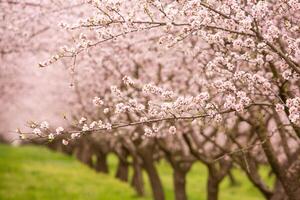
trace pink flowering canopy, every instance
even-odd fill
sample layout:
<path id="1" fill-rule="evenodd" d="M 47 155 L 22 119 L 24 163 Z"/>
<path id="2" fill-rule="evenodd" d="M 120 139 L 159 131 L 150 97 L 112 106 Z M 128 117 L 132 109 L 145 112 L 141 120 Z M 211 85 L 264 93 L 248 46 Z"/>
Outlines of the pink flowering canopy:
<path id="1" fill-rule="evenodd" d="M 38 66 L 43 69 L 65 69 L 69 74 L 68 78 L 72 92 L 60 94 L 71 111 L 64 115 L 62 124 L 58 126 L 46 121 L 30 122 L 30 132 L 17 130 L 23 140 L 39 140 L 49 142 L 58 141 L 68 147 L 77 145 L 76 141 L 89 141 L 104 149 L 112 148 L 120 158 L 125 146 L 135 162 L 150 158 L 150 163 L 163 152 L 175 171 L 179 169 L 187 172 L 194 161 L 198 160 L 208 166 L 210 177 L 219 182 L 229 173 L 233 163 L 238 164 L 246 173 L 252 183 L 267 197 L 276 192 L 270 190 L 263 182 L 259 174 L 257 165 L 268 162 L 290 200 L 297 200 L 300 195 L 300 65 L 300 2 L 296 0 L 147 0 L 111 0 L 61 1 L 57 2 L 45 0 L 38 4 L 28 1 L 22 4 L 6 0 L 4 10 L 9 19 L 0 29 L 6 39 L 0 40 L 1 54 L 13 59 L 16 52 L 24 51 L 30 55 L 41 54 Z M 21 13 L 11 11 L 14 4 L 25 9 Z M 10 34 L 6 33 L 6 29 L 12 30 Z M 156 196 L 157 200 L 165 199 Z"/>
<path id="2" fill-rule="evenodd" d="M 72 34 L 73 43 L 67 41 L 50 59 L 40 63 L 40 68 L 53 65 L 60 60 L 68 62 L 73 76 L 72 80 L 79 88 L 82 98 L 90 98 L 82 103 L 87 116 L 77 116 L 78 122 L 73 124 L 81 130 L 72 130 L 78 136 L 87 131 L 107 130 L 138 125 L 143 125 L 145 136 L 157 136 L 164 133 L 163 129 L 168 128 L 168 132 L 175 133 L 176 121 L 189 122 L 192 126 L 203 121 L 223 124 L 238 115 L 247 118 L 259 112 L 279 116 L 278 126 L 287 125 L 298 130 L 300 121 L 299 77 L 300 73 L 299 26 L 299 1 L 250 1 L 243 3 L 234 0 L 228 1 L 140 1 L 138 5 L 133 1 L 118 1 L 87 1 L 83 10 L 89 10 L 79 20 L 69 23 L 63 22 L 59 23 L 67 32 Z"/>

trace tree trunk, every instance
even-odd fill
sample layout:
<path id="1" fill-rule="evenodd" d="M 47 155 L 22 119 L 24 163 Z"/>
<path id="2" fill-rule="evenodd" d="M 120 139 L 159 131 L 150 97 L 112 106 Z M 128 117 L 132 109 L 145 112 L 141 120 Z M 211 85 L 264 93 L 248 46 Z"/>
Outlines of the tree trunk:
<path id="1" fill-rule="evenodd" d="M 207 200 L 218 200 L 219 186 L 219 182 L 215 176 L 214 178 L 213 171 L 212 173 L 210 169 L 209 171 L 209 174 L 207 184 Z"/>
<path id="2" fill-rule="evenodd" d="M 187 200 L 186 187 L 186 176 L 187 172 L 179 169 L 174 168 L 173 171 L 174 191 L 175 189 L 175 200 Z"/>
<path id="3" fill-rule="evenodd" d="M 286 169 L 279 163 L 277 156 L 270 141 L 270 140 L 267 135 L 267 131 L 263 124 L 258 124 L 256 132 L 259 137 L 259 138 L 262 143 L 263 149 L 266 156 L 272 169 L 276 175 L 276 176 L 280 181 L 286 193 L 290 200 L 299 200 L 300 192 L 300 185 L 299 180 L 295 180 L 294 177 L 288 175 L 291 173 L 287 173 Z"/>
<path id="4" fill-rule="evenodd" d="M 81 142 L 78 146 L 76 150 L 76 156 L 78 160 L 87 165 L 91 167 L 93 167 L 92 160 L 92 152 L 90 146 L 87 146 L 90 144 L 87 144 L 83 141 L 81 141 Z"/>
<path id="5" fill-rule="evenodd" d="M 165 200 L 165 198 L 162 184 L 157 171 L 154 165 L 152 160 L 147 159 L 143 158 L 144 163 L 144 167 L 149 178 L 152 190 L 154 200 Z"/>
<path id="6" fill-rule="evenodd" d="M 98 152 L 97 155 L 97 159 L 95 165 L 95 170 L 99 172 L 106 173 L 110 172 L 109 171 L 107 160 L 107 154 L 100 152 Z"/>
<path id="7" fill-rule="evenodd" d="M 90 151 L 86 150 L 82 152 L 81 155 L 81 159 L 80 159 L 82 162 L 90 167 L 93 167 L 92 160 L 92 153 Z"/>
<path id="8" fill-rule="evenodd" d="M 283 186 L 282 188 L 282 185 L 278 179 L 277 179 L 275 183 L 274 191 L 273 195 L 269 198 L 267 199 L 272 200 L 288 200 L 287 194 L 286 196 Z"/>
<path id="9" fill-rule="evenodd" d="M 115 177 L 120 180 L 126 182 L 128 182 L 128 173 L 129 167 L 127 162 L 121 158 L 119 158 L 119 161 L 116 174 Z"/>
<path id="10" fill-rule="evenodd" d="M 144 188 L 144 184 L 142 170 L 141 165 L 139 164 L 137 159 L 134 159 L 133 162 L 133 175 L 131 183 L 132 187 L 136 190 L 138 196 L 144 196 L 145 194 Z"/>
<path id="11" fill-rule="evenodd" d="M 47 144 L 48 147 L 53 150 L 57 151 L 62 152 L 62 147 L 61 140 L 55 140 Z"/>
<path id="12" fill-rule="evenodd" d="M 242 162 L 241 165 L 242 168 L 245 172 L 248 178 L 253 184 L 256 188 L 258 188 L 263 195 L 264 195 L 265 199 L 269 199 L 273 196 L 273 192 L 264 182 L 261 178 L 261 177 L 258 171 L 258 167 L 254 159 L 247 153 L 248 154 L 244 154 L 245 158 L 241 157 Z"/>

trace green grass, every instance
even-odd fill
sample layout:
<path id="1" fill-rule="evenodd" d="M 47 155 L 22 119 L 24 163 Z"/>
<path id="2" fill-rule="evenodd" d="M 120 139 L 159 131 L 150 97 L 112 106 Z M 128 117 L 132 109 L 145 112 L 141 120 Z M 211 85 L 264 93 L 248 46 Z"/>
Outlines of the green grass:
<path id="1" fill-rule="evenodd" d="M 65 156 L 61 154 L 52 152 L 44 148 L 38 147 L 11 147 L 0 145 L 0 199 L 3 200 L 77 200 L 109 200 L 134 199 L 135 193 L 128 185 L 120 182 L 112 177 L 96 173 L 72 158 Z"/>
<path id="2" fill-rule="evenodd" d="M 117 163 L 115 156 L 109 156 L 110 175 L 105 175 L 97 173 L 80 163 L 73 158 L 57 153 L 51 151 L 45 148 L 29 146 L 23 147 L 11 147 L 4 145 L 0 145 L 0 200 L 54 200 L 70 200 L 86 200 L 147 200 L 151 200 L 151 191 L 145 174 L 146 192 L 146 198 L 138 198 L 128 184 L 123 183 L 113 178 Z M 226 178 L 222 183 L 220 193 L 220 200 L 241 200 L 258 200 L 263 199 L 260 193 L 247 180 L 245 176 L 242 172 L 235 170 L 234 174 L 236 178 L 240 183 L 238 186 L 232 187 Z M 189 200 L 204 200 L 206 193 L 205 185 L 207 176 L 206 167 L 200 164 L 195 164 L 188 175 L 187 184 L 187 188 Z M 172 179 L 172 171 L 169 165 L 165 162 L 160 162 L 158 168 L 165 190 L 167 200 L 174 199 Z M 267 169 L 263 168 L 262 173 L 266 178 Z M 267 181 L 271 183 L 272 179 Z"/>

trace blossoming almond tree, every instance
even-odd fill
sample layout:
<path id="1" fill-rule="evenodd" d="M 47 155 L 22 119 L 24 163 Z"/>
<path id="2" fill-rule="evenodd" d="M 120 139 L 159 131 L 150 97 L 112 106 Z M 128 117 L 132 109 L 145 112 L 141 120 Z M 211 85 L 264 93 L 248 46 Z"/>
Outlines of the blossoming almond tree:
<path id="1" fill-rule="evenodd" d="M 263 1 L 218 1 L 214 0 L 200 1 L 142 1 L 138 4 L 134 1 L 108 1 L 86 1 L 90 6 L 91 14 L 74 23 L 62 23 L 63 28 L 75 35 L 74 44 L 69 43 L 64 46 L 50 59 L 40 63 L 40 67 L 54 65 L 58 60 L 69 61 L 72 73 L 81 73 L 80 66 L 84 66 L 92 74 L 79 81 L 73 80 L 74 84 L 84 84 L 85 94 L 81 98 L 88 98 L 94 95 L 90 100 L 83 103 L 86 115 L 91 112 L 98 113 L 88 119 L 84 116 L 77 116 L 78 121 L 72 124 L 73 130 L 58 128 L 54 131 L 49 127 L 43 129 L 39 123 L 32 124 L 33 133 L 20 132 L 21 136 L 47 138 L 51 140 L 57 136 L 66 135 L 63 141 L 66 145 L 72 140 L 92 132 L 117 132 L 122 129 L 131 130 L 137 128 L 140 139 L 167 137 L 165 133 L 183 134 L 182 140 L 188 143 L 193 133 L 184 129 L 192 130 L 200 124 L 205 127 L 216 125 L 225 129 L 237 119 L 250 129 L 246 134 L 259 143 L 273 171 L 289 199 L 297 199 L 300 194 L 300 159 L 299 155 L 300 119 L 300 64 L 299 15 L 300 3 L 295 0 Z M 245 147 L 245 141 L 237 141 L 232 137 L 235 144 L 223 152 L 234 158 L 232 151 L 236 147 Z M 86 80 L 97 73 L 97 85 L 91 86 L 92 82 Z M 264 192 L 268 193 L 255 177 L 250 177 Z M 189 152 L 193 151 L 194 146 L 190 143 Z M 214 143 L 214 150 L 221 147 Z M 245 169 L 249 171 L 249 165 L 245 164 Z M 247 152 L 253 149 L 246 147 Z"/>

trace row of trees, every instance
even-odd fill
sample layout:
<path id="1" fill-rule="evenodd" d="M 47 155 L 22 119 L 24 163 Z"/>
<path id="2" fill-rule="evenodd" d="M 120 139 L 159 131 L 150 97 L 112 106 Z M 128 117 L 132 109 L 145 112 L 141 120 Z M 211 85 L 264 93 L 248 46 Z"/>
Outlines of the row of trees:
<path id="1" fill-rule="evenodd" d="M 62 63 L 69 68 L 72 77 L 71 84 L 74 95 L 66 97 L 73 112 L 63 118 L 69 124 L 57 128 L 47 122 L 34 122 L 30 124 L 32 132 L 18 131 L 21 137 L 27 139 L 50 140 L 55 147 L 76 155 L 82 161 L 100 171 L 107 172 L 107 154 L 113 152 L 120 159 L 116 177 L 128 182 L 128 167 L 132 166 L 134 173 L 131 181 L 138 194 L 144 195 L 143 181 L 141 171 L 145 170 L 149 178 L 155 200 L 165 199 L 161 181 L 156 168 L 156 162 L 161 159 L 167 160 L 173 170 L 174 189 L 176 200 L 186 200 L 186 176 L 194 162 L 200 162 L 207 166 L 209 174 L 207 181 L 207 200 L 217 200 L 220 182 L 227 176 L 234 178 L 230 171 L 235 167 L 239 167 L 267 200 L 284 199 L 297 200 L 300 195 L 300 87 L 299 77 L 300 73 L 299 12 L 300 4 L 295 0 L 259 1 L 218 1 L 214 0 L 198 1 L 139 1 L 99 1 L 93 0 L 77 7 L 78 11 L 67 9 L 62 12 L 62 16 L 72 13 L 71 23 L 60 23 L 67 33 L 53 38 L 61 37 L 65 44 L 49 59 L 39 64 L 40 67 L 53 67 L 57 64 Z M 272 173 L 277 178 L 272 188 L 268 187 L 259 173 L 259 167 L 269 164 Z M 51 14 L 53 21 L 58 22 L 57 16 Z M 46 44 L 54 44 L 45 39 Z M 96 156 L 96 163 L 92 160 Z"/>

